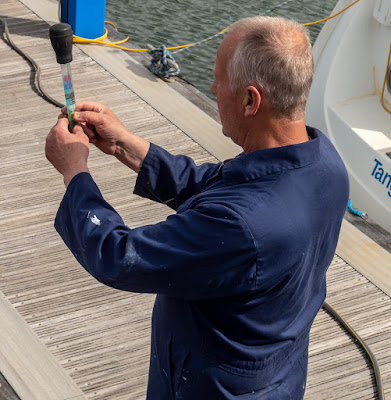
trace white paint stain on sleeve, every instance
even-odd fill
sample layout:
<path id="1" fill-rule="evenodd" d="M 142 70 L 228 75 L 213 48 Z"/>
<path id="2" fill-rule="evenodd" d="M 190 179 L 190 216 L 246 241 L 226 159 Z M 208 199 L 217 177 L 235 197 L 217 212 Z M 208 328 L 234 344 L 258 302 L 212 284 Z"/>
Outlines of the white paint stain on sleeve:
<path id="1" fill-rule="evenodd" d="M 138 256 L 136 251 L 134 247 L 130 238 L 127 239 L 127 240 L 125 252 L 123 260 L 123 265 L 124 265 L 129 268 L 130 268 L 136 263 Z"/>
<path id="2" fill-rule="evenodd" d="M 95 224 L 96 225 L 100 225 L 101 223 L 101 222 L 96 216 L 95 214 L 91 219 L 90 217 L 91 222 Z"/>
<path id="3" fill-rule="evenodd" d="M 95 215 L 94 214 L 92 218 L 91 215 L 90 217 L 91 213 L 89 210 L 87 217 L 87 219 L 88 219 L 94 224 L 98 226 L 102 223 L 101 222 L 97 216 Z"/>

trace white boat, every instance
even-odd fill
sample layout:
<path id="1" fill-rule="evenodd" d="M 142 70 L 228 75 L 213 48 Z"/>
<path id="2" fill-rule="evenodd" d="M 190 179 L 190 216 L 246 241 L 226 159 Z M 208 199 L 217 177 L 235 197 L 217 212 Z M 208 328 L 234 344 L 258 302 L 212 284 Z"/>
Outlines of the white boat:
<path id="1" fill-rule="evenodd" d="M 313 48 L 315 60 L 315 76 L 309 99 L 307 110 L 307 124 L 318 128 L 327 135 L 339 152 L 345 163 L 350 177 L 350 197 L 355 208 L 367 213 L 368 217 L 391 233 L 391 73 L 389 57 L 391 53 L 391 0 L 360 0 L 337 18 L 329 20 L 323 28 Z M 353 0 L 340 0 L 332 15 L 353 3 Z"/>

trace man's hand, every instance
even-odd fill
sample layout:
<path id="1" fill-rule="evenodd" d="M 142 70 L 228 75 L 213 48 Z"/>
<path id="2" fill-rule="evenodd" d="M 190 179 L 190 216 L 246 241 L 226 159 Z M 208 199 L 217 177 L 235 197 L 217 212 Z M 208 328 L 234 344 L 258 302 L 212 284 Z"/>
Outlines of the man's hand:
<path id="1" fill-rule="evenodd" d="M 131 132 L 124 126 L 110 109 L 101 104 L 89 101 L 76 102 L 76 111 L 73 115 L 73 119 L 80 125 L 91 142 L 103 152 L 107 154 L 116 156 L 123 163 L 135 171 L 138 172 L 145 157 L 149 149 L 149 142 Z M 64 106 L 62 112 L 65 116 L 67 111 Z"/>
<path id="2" fill-rule="evenodd" d="M 68 130 L 69 123 L 67 118 L 60 116 L 58 122 L 51 130 L 46 140 L 45 154 L 47 158 L 58 171 L 63 175 L 65 185 L 67 186 L 74 176 L 81 172 L 89 172 L 87 165 L 87 161 L 89 153 L 89 140 L 80 126 L 75 126 L 72 134 Z"/>
<path id="3" fill-rule="evenodd" d="M 76 103 L 76 111 L 72 116 L 75 121 L 80 124 L 86 134 L 89 138 L 91 142 L 103 152 L 110 155 L 115 155 L 122 140 L 129 132 L 110 109 L 102 104 L 88 101 Z M 67 111 L 66 107 L 64 107 L 61 112 L 66 115 Z"/>

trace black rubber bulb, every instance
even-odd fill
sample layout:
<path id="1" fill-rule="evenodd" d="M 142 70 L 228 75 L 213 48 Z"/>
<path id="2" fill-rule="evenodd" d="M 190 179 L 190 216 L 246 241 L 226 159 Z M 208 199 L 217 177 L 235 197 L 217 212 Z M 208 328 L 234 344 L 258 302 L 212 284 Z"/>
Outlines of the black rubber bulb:
<path id="1" fill-rule="evenodd" d="M 66 64 L 72 61 L 72 51 L 73 37 L 73 33 L 72 29 L 70 25 L 66 23 L 60 23 L 54 25 L 50 27 L 49 32 L 50 39 L 54 50 L 56 54 L 57 62 L 60 64 Z"/>

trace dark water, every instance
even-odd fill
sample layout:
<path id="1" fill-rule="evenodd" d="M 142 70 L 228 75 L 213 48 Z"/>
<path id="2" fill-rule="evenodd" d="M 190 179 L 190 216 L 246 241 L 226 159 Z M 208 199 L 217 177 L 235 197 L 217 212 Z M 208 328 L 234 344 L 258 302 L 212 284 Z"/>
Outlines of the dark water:
<path id="1" fill-rule="evenodd" d="M 217 33 L 240 18 L 259 15 L 280 4 L 283 0 L 265 0 L 261 1 L 249 0 L 242 1 L 224 0 L 154 0 L 106 0 L 106 19 L 116 24 L 117 28 L 124 34 L 129 35 L 131 41 L 144 48 L 148 42 L 157 48 L 163 45 L 170 47 L 199 41 Z M 200 46 L 194 47 L 174 55 L 176 61 L 179 65 L 183 77 L 203 92 L 211 96 L 209 90 L 212 80 L 212 74 L 216 50 L 223 37 L 219 37 Z M 282 16 L 303 23 L 315 21 L 329 16 L 338 0 L 295 0 L 269 14 L 275 16 Z M 324 23 L 309 27 L 313 43 Z"/>

